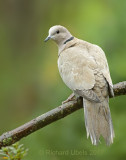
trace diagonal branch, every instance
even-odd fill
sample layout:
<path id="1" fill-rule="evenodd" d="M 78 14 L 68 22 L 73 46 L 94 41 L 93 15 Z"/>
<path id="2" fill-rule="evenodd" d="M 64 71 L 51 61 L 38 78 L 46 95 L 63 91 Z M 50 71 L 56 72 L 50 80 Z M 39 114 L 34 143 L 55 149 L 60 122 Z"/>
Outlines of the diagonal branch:
<path id="1" fill-rule="evenodd" d="M 82 98 L 80 98 L 77 102 L 74 98 L 74 100 L 64 104 L 52 110 L 45 113 L 25 124 L 15 129 L 5 133 L 0 136 L 0 148 L 4 146 L 7 146 L 12 144 L 18 141 L 24 137 L 25 137 L 38 130 L 62 118 L 63 118 L 81 108 L 82 108 Z M 114 85 L 114 92 L 115 96 L 125 95 L 126 93 L 126 81 L 122 82 L 121 82 Z"/>

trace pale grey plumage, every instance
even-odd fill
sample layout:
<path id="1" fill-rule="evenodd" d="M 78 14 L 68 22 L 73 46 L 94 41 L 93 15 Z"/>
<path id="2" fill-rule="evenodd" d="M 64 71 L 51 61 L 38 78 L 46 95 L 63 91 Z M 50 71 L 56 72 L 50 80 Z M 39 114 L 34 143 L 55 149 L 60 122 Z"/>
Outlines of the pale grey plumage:
<path id="1" fill-rule="evenodd" d="M 114 133 L 109 106 L 109 94 L 114 97 L 113 90 L 113 86 L 109 71 L 108 63 L 107 62 L 106 57 L 102 49 L 98 46 L 79 39 L 75 38 L 70 39 L 72 36 L 70 32 L 63 26 L 58 25 L 50 28 L 49 33 L 47 40 L 51 38 L 57 43 L 59 49 L 58 56 L 58 66 L 60 74 L 62 78 L 65 83 L 73 92 L 79 96 L 83 97 L 83 101 L 85 118 L 85 124 L 88 138 L 89 134 L 93 145 L 97 145 L 99 141 L 100 135 L 102 135 L 106 141 L 106 144 L 109 145 L 113 142 Z"/>

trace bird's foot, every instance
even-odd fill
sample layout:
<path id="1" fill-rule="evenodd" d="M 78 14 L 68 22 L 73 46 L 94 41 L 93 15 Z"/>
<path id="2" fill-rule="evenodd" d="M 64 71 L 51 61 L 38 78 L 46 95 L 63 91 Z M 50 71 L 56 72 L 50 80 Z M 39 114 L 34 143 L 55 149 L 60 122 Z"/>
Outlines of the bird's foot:
<path id="1" fill-rule="evenodd" d="M 61 103 L 64 104 L 68 102 L 72 101 L 76 99 L 75 96 L 75 94 L 73 92 L 66 100 Z"/>

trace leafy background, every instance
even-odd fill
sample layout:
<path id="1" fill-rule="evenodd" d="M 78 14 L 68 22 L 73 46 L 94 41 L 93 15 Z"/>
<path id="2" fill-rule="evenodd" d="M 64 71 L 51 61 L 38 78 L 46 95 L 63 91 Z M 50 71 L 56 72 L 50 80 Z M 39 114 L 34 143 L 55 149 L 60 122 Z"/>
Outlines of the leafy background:
<path id="1" fill-rule="evenodd" d="M 62 81 L 59 75 L 57 67 L 57 46 L 51 41 L 45 44 L 43 41 L 46 37 L 48 33 L 48 29 L 52 26 L 58 24 L 62 25 L 68 28 L 74 36 L 96 44 L 102 47 L 106 54 L 108 61 L 112 78 L 114 84 L 118 82 L 126 80 L 126 20 L 125 16 L 126 8 L 126 0 L 68 0 L 51 0 L 53 1 L 45 0 L 0 0 L 0 134 L 17 127 L 41 114 L 50 110 L 61 104 L 61 102 L 67 98 L 71 92 Z M 84 123 L 83 111 L 82 109 L 61 120 L 54 123 L 44 128 L 21 140 L 29 150 L 29 153 L 25 159 L 26 160 L 40 160 L 42 159 L 47 160 L 70 159 L 74 160 L 79 159 L 100 159 L 105 160 L 110 158 L 116 160 L 126 158 L 126 122 L 126 103 L 125 96 L 121 96 L 110 100 L 110 105 L 112 116 L 116 137 L 114 140 L 114 144 L 107 148 L 102 138 L 101 141 L 102 143 L 98 146 L 92 146 L 90 140 L 87 141 Z"/>

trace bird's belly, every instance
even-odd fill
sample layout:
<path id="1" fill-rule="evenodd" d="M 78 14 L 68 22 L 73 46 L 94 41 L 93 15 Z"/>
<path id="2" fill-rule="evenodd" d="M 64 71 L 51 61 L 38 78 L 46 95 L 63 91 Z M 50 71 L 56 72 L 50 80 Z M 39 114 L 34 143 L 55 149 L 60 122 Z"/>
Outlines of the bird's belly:
<path id="1" fill-rule="evenodd" d="M 61 63 L 59 60 L 58 62 L 58 67 L 60 75 L 65 84 L 72 90 L 73 90 L 73 84 L 71 82 L 73 77 L 71 76 L 73 68 L 71 64 L 69 63 L 71 62 L 66 62 L 68 61 Z"/>

